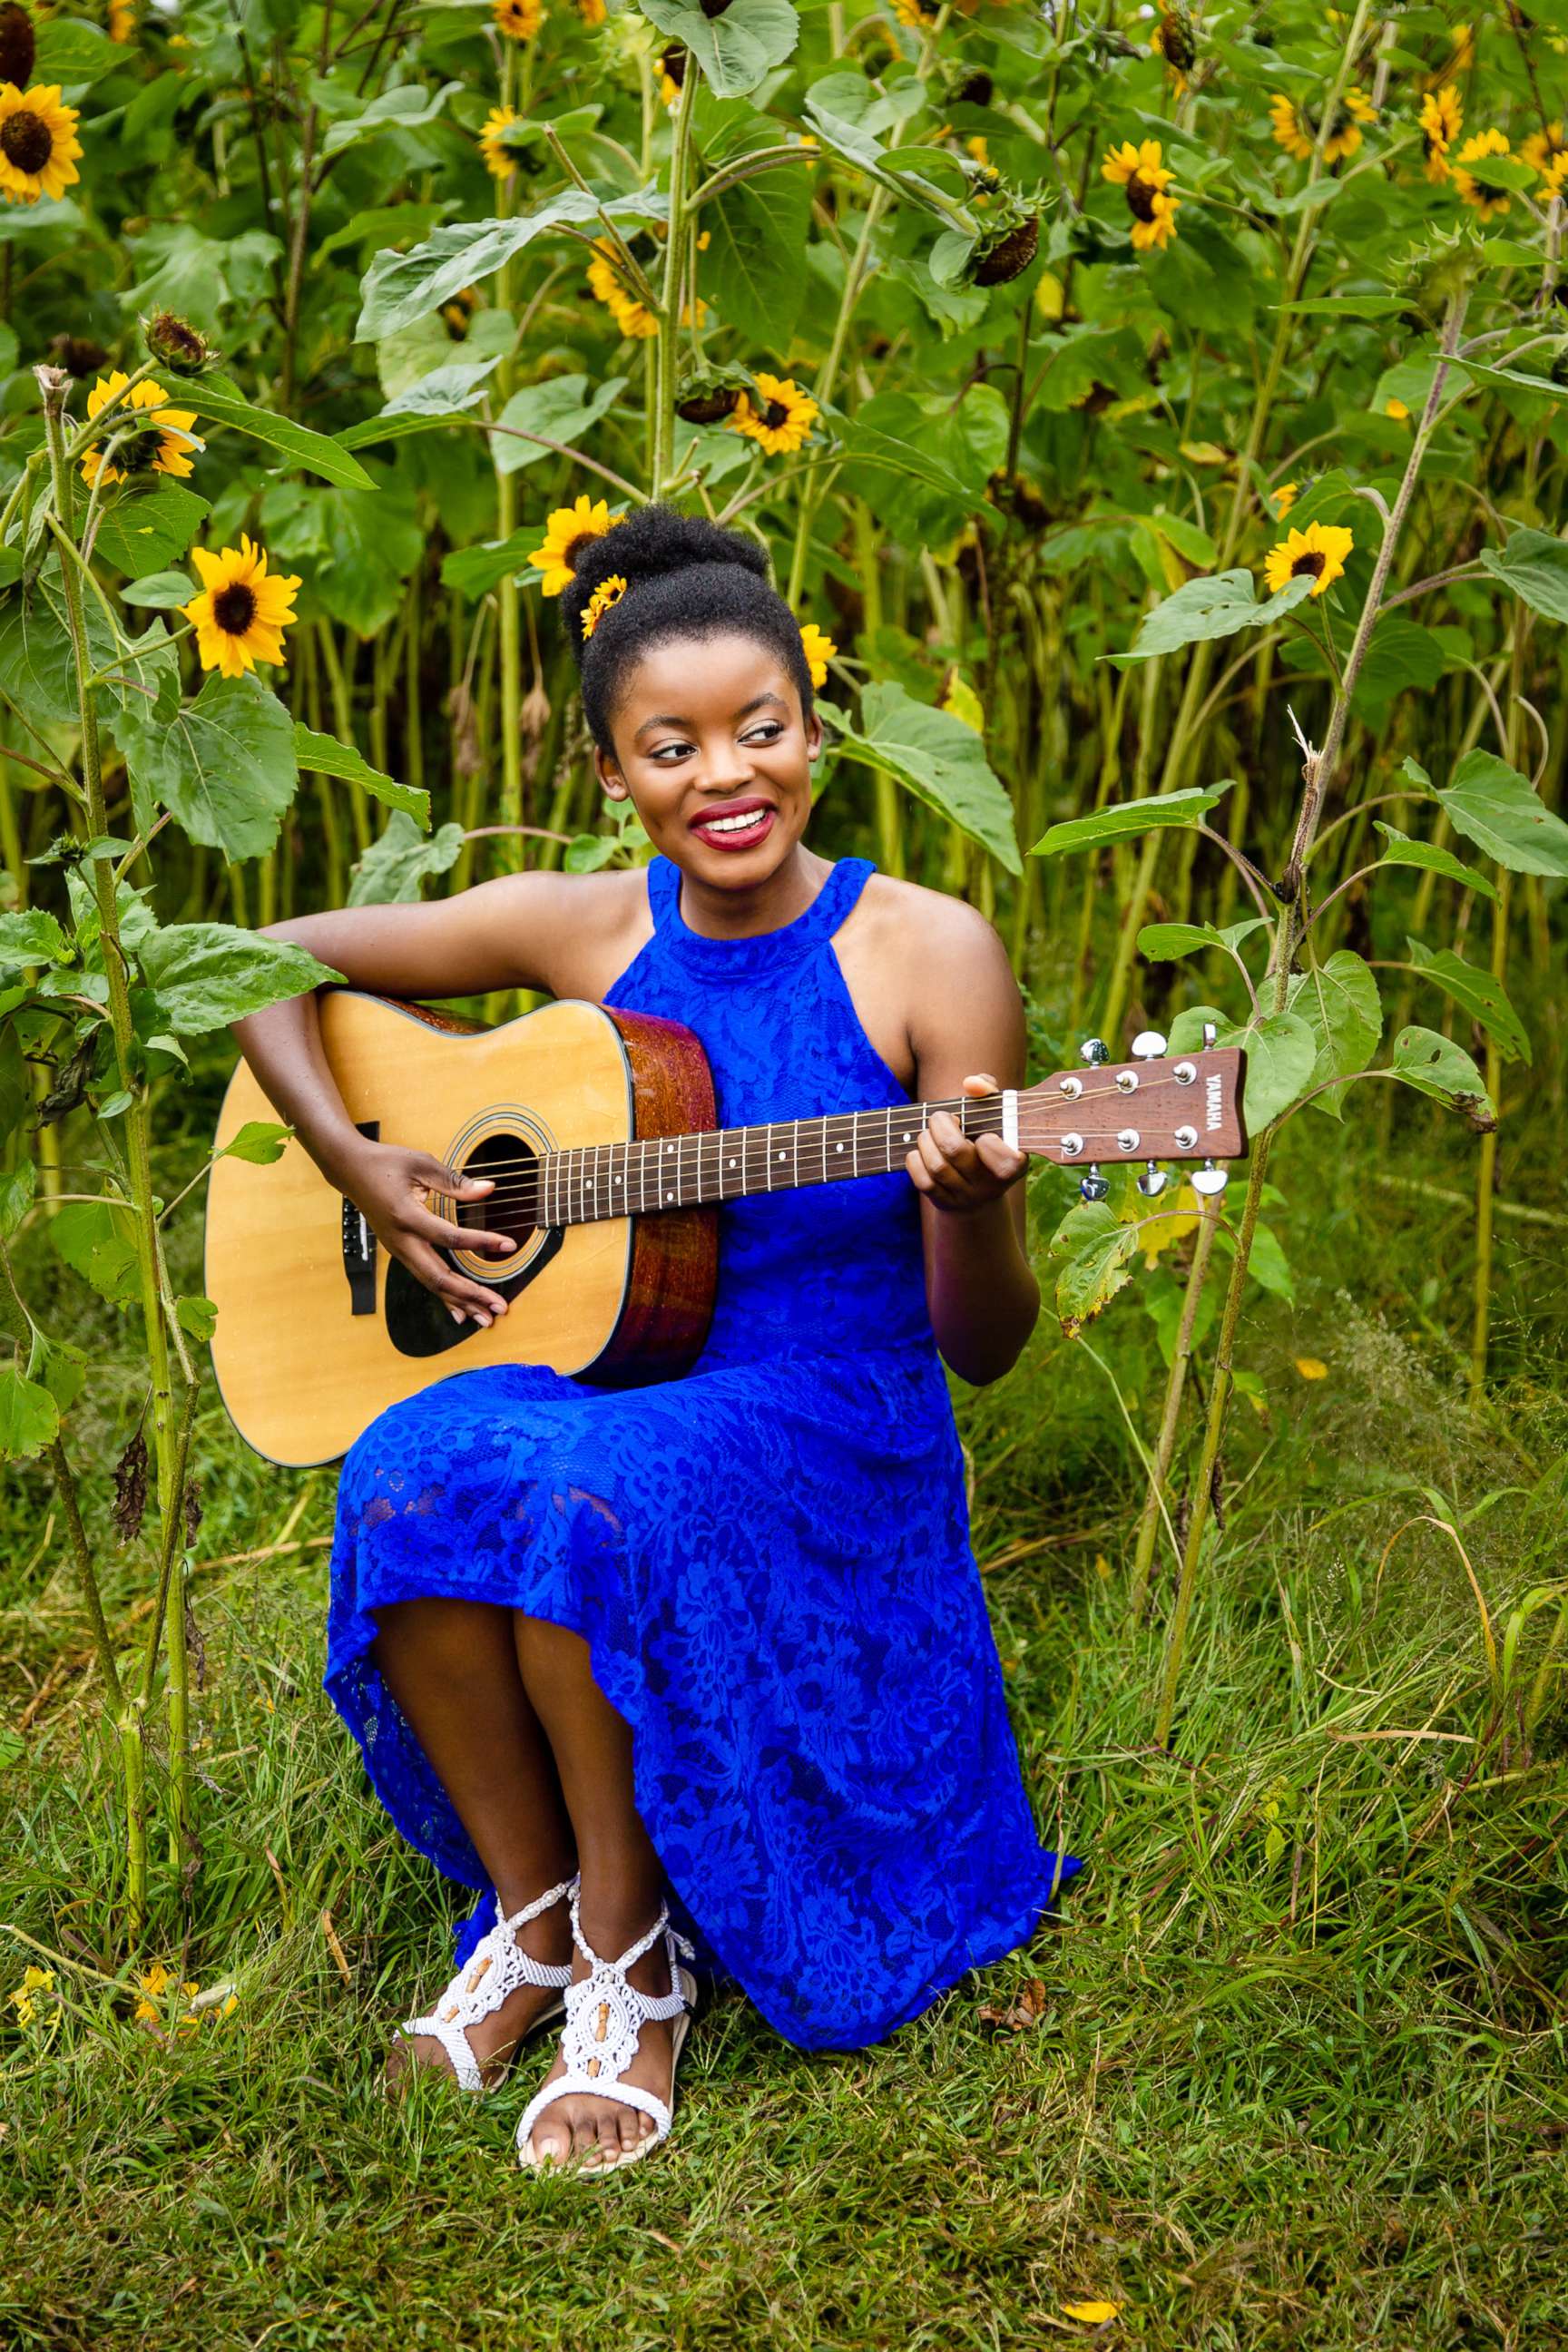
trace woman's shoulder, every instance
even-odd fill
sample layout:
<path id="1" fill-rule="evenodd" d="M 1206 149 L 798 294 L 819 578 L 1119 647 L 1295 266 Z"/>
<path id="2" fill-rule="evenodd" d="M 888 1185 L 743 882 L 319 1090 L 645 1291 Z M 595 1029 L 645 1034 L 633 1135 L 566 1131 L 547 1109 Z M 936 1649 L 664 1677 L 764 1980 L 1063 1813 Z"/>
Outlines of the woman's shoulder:
<path id="1" fill-rule="evenodd" d="M 494 915 L 515 927 L 514 936 L 527 939 L 540 968 L 535 982 L 555 996 L 595 995 L 628 964 L 651 931 L 646 876 L 641 868 L 618 868 L 584 875 L 541 868 L 496 879 L 482 887 L 494 894 Z"/>
<path id="2" fill-rule="evenodd" d="M 877 871 L 868 877 L 857 907 L 868 944 L 940 980 L 959 980 L 1008 962 L 1005 948 L 993 924 L 979 910 L 959 897 Z"/>

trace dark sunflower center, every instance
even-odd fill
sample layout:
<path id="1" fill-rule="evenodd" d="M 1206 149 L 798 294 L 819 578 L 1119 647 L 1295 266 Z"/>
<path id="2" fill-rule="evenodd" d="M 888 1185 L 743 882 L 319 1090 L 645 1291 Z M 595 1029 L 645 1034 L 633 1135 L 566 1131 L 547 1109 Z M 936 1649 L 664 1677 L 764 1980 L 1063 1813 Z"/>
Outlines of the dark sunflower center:
<path id="1" fill-rule="evenodd" d="M 28 174 L 40 173 L 49 162 L 53 152 L 53 138 L 48 124 L 31 110 L 24 108 L 11 114 L 0 127 L 0 151 L 16 169 Z"/>
<path id="2" fill-rule="evenodd" d="M 1316 578 L 1321 575 L 1324 568 L 1325 558 L 1321 551 L 1311 551 L 1298 556 L 1291 568 L 1292 576 L 1308 576 Z"/>
<path id="3" fill-rule="evenodd" d="M 1156 216 L 1154 200 L 1159 191 L 1140 174 L 1135 173 L 1127 184 L 1127 201 L 1130 208 L 1137 218 L 1143 223 L 1152 223 Z"/>
<path id="4" fill-rule="evenodd" d="M 213 601 L 213 614 L 217 626 L 227 634 L 241 636 L 251 625 L 256 615 L 257 603 L 252 588 L 241 582 L 231 582 L 216 593 Z"/>
<path id="5" fill-rule="evenodd" d="M 563 551 L 563 560 L 569 569 L 574 572 L 581 553 L 598 534 L 593 533 L 584 533 L 576 536 L 567 543 Z"/>
<path id="6" fill-rule="evenodd" d="M 115 451 L 113 461 L 130 476 L 151 471 L 161 451 L 163 436 L 157 429 L 147 429 L 132 436 Z"/>

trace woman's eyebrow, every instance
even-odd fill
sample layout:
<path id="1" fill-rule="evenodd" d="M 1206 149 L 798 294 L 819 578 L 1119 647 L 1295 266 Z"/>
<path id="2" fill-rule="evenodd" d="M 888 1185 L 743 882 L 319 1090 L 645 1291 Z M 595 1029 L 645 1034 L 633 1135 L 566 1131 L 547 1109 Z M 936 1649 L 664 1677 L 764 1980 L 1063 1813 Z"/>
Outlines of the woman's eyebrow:
<path id="1" fill-rule="evenodd" d="M 664 726 L 680 727 L 691 731 L 694 722 L 683 714 L 659 714 L 647 718 L 634 730 L 633 740 L 637 741 L 647 732 Z M 745 702 L 733 715 L 736 720 L 743 719 L 765 705 L 774 705 L 783 709 L 788 709 L 784 698 L 771 690 L 763 690 Z"/>

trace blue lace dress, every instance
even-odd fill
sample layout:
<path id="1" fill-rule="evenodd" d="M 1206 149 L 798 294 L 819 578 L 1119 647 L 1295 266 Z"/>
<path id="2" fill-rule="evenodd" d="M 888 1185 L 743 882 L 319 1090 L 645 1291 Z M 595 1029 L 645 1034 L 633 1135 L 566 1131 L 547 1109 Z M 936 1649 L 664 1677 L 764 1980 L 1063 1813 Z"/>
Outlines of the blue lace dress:
<path id="1" fill-rule="evenodd" d="M 968 1528 L 962 1452 L 926 1304 L 917 1192 L 900 1171 L 724 1205 L 717 1306 L 705 1351 L 687 1378 L 615 1392 L 531 1366 L 486 1367 L 451 1375 L 380 1413 L 344 1456 L 335 1519 L 325 1689 L 361 1744 L 371 1783 L 402 1833 L 449 1876 L 484 1891 L 456 1939 L 458 1966 L 494 1914 L 486 1870 L 371 1657 L 375 1608 L 423 1594 L 503 1604 L 571 1628 L 587 1641 L 595 1682 L 634 1731 L 634 1801 L 666 1870 L 673 1916 L 715 1978 L 735 1979 L 771 2026 L 799 2047 L 852 2049 L 879 2041 L 966 1971 L 1019 1946 L 1078 1863 L 1042 1848 L 1025 1788 Z M 910 1099 L 859 1025 L 831 943 L 873 867 L 841 859 L 805 913 L 781 930 L 736 941 L 695 934 L 680 915 L 679 869 L 660 856 L 647 870 L 654 933 L 605 1001 L 679 1020 L 700 1035 L 711 1064 L 721 1125 L 778 1121 Z"/>

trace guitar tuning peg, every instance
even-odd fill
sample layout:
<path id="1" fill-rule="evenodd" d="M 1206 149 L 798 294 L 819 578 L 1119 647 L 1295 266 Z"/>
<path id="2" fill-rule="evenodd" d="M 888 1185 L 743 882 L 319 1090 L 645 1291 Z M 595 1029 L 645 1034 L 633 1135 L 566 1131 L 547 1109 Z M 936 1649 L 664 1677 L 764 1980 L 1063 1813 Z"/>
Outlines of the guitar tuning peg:
<path id="1" fill-rule="evenodd" d="M 1091 1164 L 1080 1180 L 1079 1189 L 1083 1201 L 1093 1202 L 1103 1201 L 1108 1195 L 1110 1188 L 1108 1181 L 1103 1177 L 1098 1166 Z"/>
<path id="2" fill-rule="evenodd" d="M 1215 1197 L 1225 1191 L 1228 1182 L 1228 1171 L 1217 1166 L 1212 1159 L 1205 1159 L 1201 1169 L 1191 1176 L 1190 1181 L 1194 1190 L 1203 1197 Z"/>
<path id="3" fill-rule="evenodd" d="M 1142 1195 L 1151 1199 L 1157 1198 L 1164 1190 L 1169 1180 L 1166 1173 L 1152 1160 L 1147 1162 L 1145 1170 L 1136 1180 L 1137 1189 Z"/>
<path id="4" fill-rule="evenodd" d="M 1217 1038 L 1217 1028 L 1214 1023 L 1205 1021 L 1203 1025 L 1203 1044 L 1205 1050 L 1214 1050 Z"/>
<path id="5" fill-rule="evenodd" d="M 1163 1034 L 1152 1030 L 1139 1033 L 1133 1039 L 1130 1050 L 1132 1058 L 1140 1060 L 1156 1058 L 1163 1055 L 1167 1050 L 1167 1039 Z"/>
<path id="6" fill-rule="evenodd" d="M 1080 1060 L 1092 1066 L 1103 1065 L 1110 1060 L 1109 1047 L 1101 1038 L 1091 1037 L 1083 1041 L 1079 1048 Z"/>

